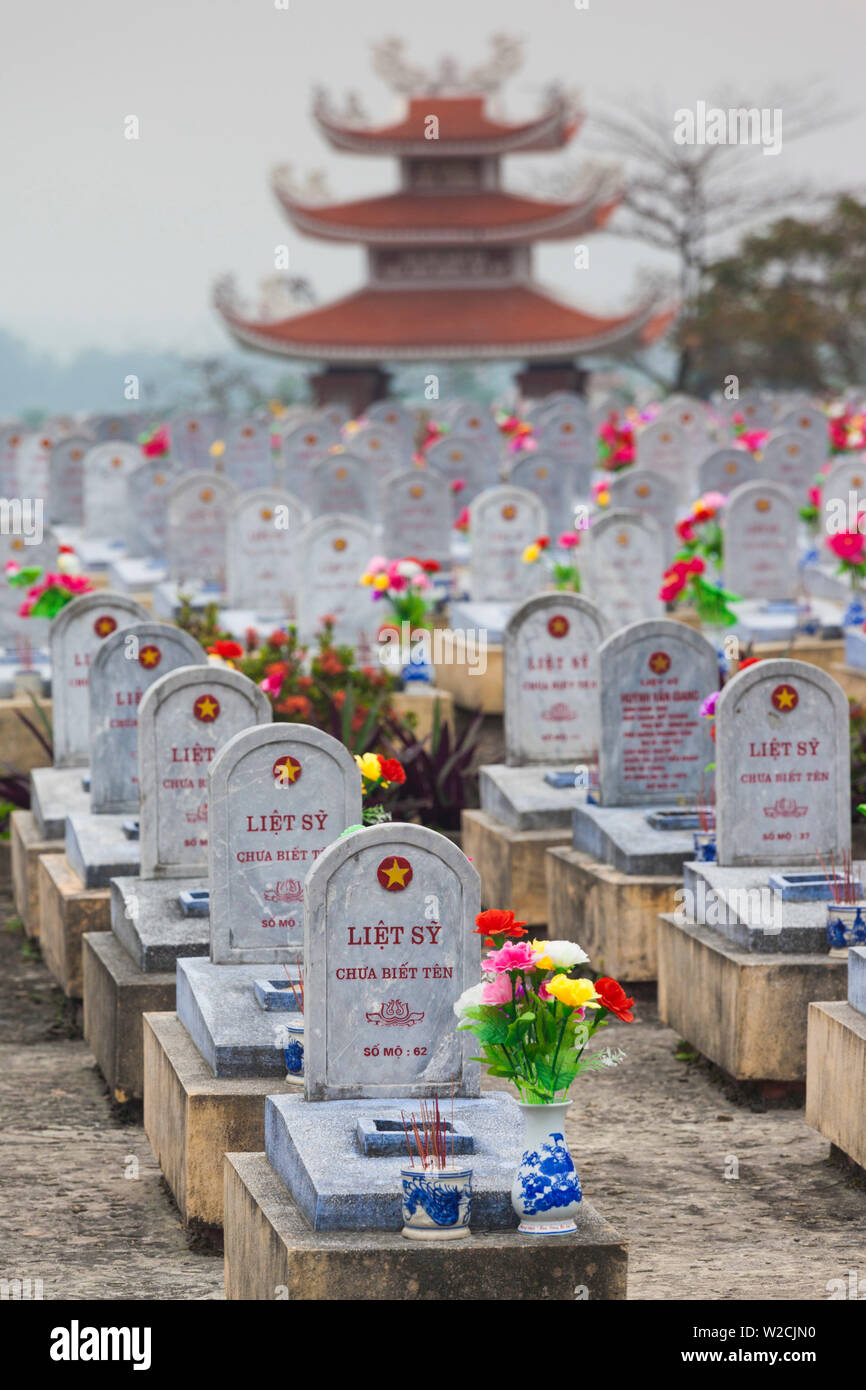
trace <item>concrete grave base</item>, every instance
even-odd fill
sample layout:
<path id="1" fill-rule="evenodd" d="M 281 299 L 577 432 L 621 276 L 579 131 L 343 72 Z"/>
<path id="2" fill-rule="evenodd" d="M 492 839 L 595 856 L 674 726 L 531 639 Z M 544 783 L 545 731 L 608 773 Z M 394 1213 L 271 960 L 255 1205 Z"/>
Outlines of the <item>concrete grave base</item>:
<path id="1" fill-rule="evenodd" d="M 44 839 L 63 839 L 65 835 L 66 819 L 70 813 L 88 814 L 90 806 L 89 791 L 85 791 L 82 780 L 88 773 L 87 767 L 65 768 L 50 767 L 31 770 L 31 808 L 38 827 Z"/>
<path id="2" fill-rule="evenodd" d="M 295 1088 L 276 1077 L 227 1079 L 215 1079 L 174 1012 L 144 1014 L 143 1021 L 144 1085 L 144 1128 L 153 1151 L 186 1225 L 198 1228 L 220 1228 L 223 1223 L 223 1192 L 222 1161 L 224 1152 L 253 1152 L 265 1149 L 265 1095 L 289 1093 Z"/>
<path id="3" fill-rule="evenodd" d="M 84 933 L 82 950 L 84 1037 L 115 1100 L 121 1103 L 143 1098 L 143 1056 L 142 1017 L 145 1012 L 173 1011 L 175 1000 L 175 971 L 145 974 L 136 965 L 112 932 Z"/>
<path id="4" fill-rule="evenodd" d="M 42 855 L 38 864 L 39 928 L 40 944 L 45 964 L 67 996 L 81 999 L 83 991 L 82 953 L 81 939 L 85 932 L 107 932 L 110 928 L 110 898 L 108 888 L 86 890 L 64 854 Z"/>
<path id="5" fill-rule="evenodd" d="M 598 862 L 569 846 L 556 846 L 546 852 L 548 906 L 547 933 L 551 939 L 577 940 L 589 955 L 594 970 L 631 983 L 657 979 L 657 920 L 659 913 L 673 909 L 674 895 L 682 881 L 676 876 L 626 875 L 608 864 Z"/>
<path id="6" fill-rule="evenodd" d="M 154 586 L 164 581 L 167 573 L 166 567 L 163 561 L 148 557 L 124 557 L 115 561 L 110 565 L 108 578 L 110 587 L 124 594 L 130 595 L 147 608 L 152 607 L 152 593 Z"/>
<path id="7" fill-rule="evenodd" d="M 13 897 L 15 908 L 28 936 L 38 939 L 40 927 L 37 871 L 40 858 L 45 854 L 62 854 L 64 847 L 63 840 L 47 839 L 40 836 L 33 812 L 22 810 L 11 812 L 10 820 L 11 840 L 11 868 Z"/>
<path id="8" fill-rule="evenodd" d="M 401 718 L 410 713 L 416 716 L 415 736 L 421 741 L 432 732 L 434 707 L 438 699 L 440 708 L 439 716 L 441 725 L 448 724 L 453 731 L 454 723 L 454 700 L 452 694 L 446 689 L 421 682 L 410 682 L 405 689 L 394 693 L 391 698 L 396 714 Z"/>
<path id="9" fill-rule="evenodd" d="M 813 1002 L 809 1005 L 806 1092 L 806 1119 L 809 1124 L 860 1166 L 866 1168 L 866 1017 L 846 1001 L 833 1002 Z"/>
<path id="10" fill-rule="evenodd" d="M 681 809 L 672 806 L 610 807 L 589 804 L 574 808 L 572 846 L 592 859 L 611 866 L 625 875 L 650 876 L 680 876 L 684 864 L 695 856 L 694 835 L 699 826 L 686 830 L 680 828 L 660 830 L 651 824 L 647 817 Z"/>
<path id="11" fill-rule="evenodd" d="M 548 772 L 573 771 L 573 765 L 551 764 L 544 766 L 509 766 L 505 764 L 489 764 L 479 768 L 479 787 L 481 810 L 494 820 L 515 831 L 536 830 L 561 830 L 571 828 L 574 809 L 586 803 L 587 787 L 556 788 L 544 780 Z"/>
<path id="12" fill-rule="evenodd" d="M 806 1076 L 806 1042 L 808 1007 L 812 1001 L 844 999 L 847 985 L 847 961 L 826 955 L 766 953 L 743 950 L 709 927 L 680 922 L 674 914 L 664 913 L 659 918 L 658 949 L 658 1004 L 660 1017 L 698 1051 L 738 1081 L 803 1081 Z"/>
<path id="13" fill-rule="evenodd" d="M 503 713 L 504 705 L 503 645 L 488 643 L 486 651 L 486 665 L 482 671 L 479 666 L 471 668 L 465 659 L 460 660 L 460 647 L 455 643 L 454 660 L 448 663 L 441 663 L 435 667 L 436 687 L 452 695 L 454 704 L 461 708 L 475 711 L 479 710 L 488 715 Z"/>
<path id="14" fill-rule="evenodd" d="M 37 767 L 44 767 L 50 765 L 51 757 L 19 715 L 26 718 L 43 733 L 41 721 L 29 695 L 11 695 L 0 699 L 0 764 L 20 772 L 28 772 Z M 52 713 L 52 701 L 39 694 L 36 699 L 50 721 Z M 10 681 L 14 678 L 10 672 Z M 41 670 L 41 663 L 36 664 Z"/>
<path id="15" fill-rule="evenodd" d="M 123 823 L 136 818 L 137 812 L 111 814 L 72 813 L 67 817 L 65 842 L 67 859 L 87 889 L 107 888 L 113 877 L 138 874 L 140 859 L 139 840 L 128 838 L 123 828 Z"/>
<path id="16" fill-rule="evenodd" d="M 482 885 L 482 907 L 511 908 L 517 918 L 533 927 L 544 925 L 548 919 L 547 887 L 545 875 L 545 854 L 550 847 L 571 844 L 570 829 L 515 831 L 503 825 L 484 812 L 471 810 L 462 812 L 462 848 L 480 874 Z"/>
<path id="17" fill-rule="evenodd" d="M 174 972 L 177 960 L 182 957 L 207 956 L 210 948 L 209 916 L 185 916 L 180 905 L 179 893 L 207 888 L 207 879 L 142 879 L 138 877 L 117 877 L 111 880 L 111 929 L 138 969 L 144 972 Z"/>
<path id="18" fill-rule="evenodd" d="M 792 646 L 789 641 L 778 641 L 756 642 L 752 654 L 763 659 L 774 659 L 783 658 L 801 661 L 818 667 L 831 675 L 833 667 L 844 659 L 844 641 L 841 636 L 837 639 L 805 638 L 795 639 Z"/>
<path id="19" fill-rule="evenodd" d="M 313 1232 L 263 1153 L 229 1153 L 225 1161 L 225 1259 L 226 1297 L 231 1300 L 377 1301 L 434 1300 L 494 1301 L 502 1298 L 503 1271 L 507 1271 L 509 1297 L 526 1301 L 620 1300 L 626 1297 L 628 1245 L 584 1200 L 576 1233 L 551 1237 L 522 1235 L 515 1231 L 473 1232 L 471 1239 L 455 1242 L 409 1242 L 396 1231 Z"/>
<path id="20" fill-rule="evenodd" d="M 286 967 L 265 963 L 241 965 L 217 964 L 202 958 L 180 958 L 177 963 L 177 1015 L 214 1077 L 283 1078 L 286 1072 L 283 1045 L 279 1038 L 281 1028 L 293 1013 L 264 1010 L 255 993 L 255 982 L 265 979 L 286 980 Z M 297 969 L 289 966 L 296 978 Z"/>

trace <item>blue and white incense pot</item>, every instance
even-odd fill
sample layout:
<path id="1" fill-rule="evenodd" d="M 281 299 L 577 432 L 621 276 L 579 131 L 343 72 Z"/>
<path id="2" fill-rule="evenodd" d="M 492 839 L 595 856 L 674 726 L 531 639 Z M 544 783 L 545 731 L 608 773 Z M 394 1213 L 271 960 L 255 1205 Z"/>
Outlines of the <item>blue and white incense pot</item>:
<path id="1" fill-rule="evenodd" d="M 408 1167 L 401 1169 L 402 1191 L 403 1236 L 409 1239 L 423 1241 L 453 1240 L 469 1237 L 472 1193 L 472 1169 Z"/>
<path id="2" fill-rule="evenodd" d="M 571 1101 L 538 1105 L 520 1103 L 525 1125 L 525 1149 L 512 1186 L 512 1205 L 519 1218 L 519 1231 L 527 1234 L 542 1235 L 566 1234 L 577 1230 L 576 1222 L 582 1199 L 580 1180 L 564 1137 L 565 1119 Z"/>
<path id="3" fill-rule="evenodd" d="M 286 1081 L 303 1081 L 304 1073 L 304 1021 L 301 1017 L 289 1021 L 282 1025 L 283 1049 L 287 1072 Z"/>
<path id="4" fill-rule="evenodd" d="M 857 945 L 866 944 L 866 918 L 864 914 L 866 903 L 860 902 L 851 904 L 827 903 L 827 938 L 830 949 L 841 950 Z"/>

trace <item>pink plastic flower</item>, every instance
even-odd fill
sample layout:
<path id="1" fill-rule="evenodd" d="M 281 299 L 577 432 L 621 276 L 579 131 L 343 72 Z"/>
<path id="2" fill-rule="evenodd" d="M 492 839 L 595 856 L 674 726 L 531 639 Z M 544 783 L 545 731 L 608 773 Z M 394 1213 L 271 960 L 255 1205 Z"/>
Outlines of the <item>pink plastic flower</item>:
<path id="1" fill-rule="evenodd" d="M 561 534 L 558 538 L 557 544 L 560 548 L 567 549 L 573 548 L 579 545 L 579 536 L 576 532 L 566 531 Z"/>
<path id="2" fill-rule="evenodd" d="M 498 974 L 494 980 L 485 982 L 482 990 L 481 1003 L 487 1005 L 504 1005 L 512 1002 L 513 997 L 512 984 L 507 974 Z"/>
<path id="3" fill-rule="evenodd" d="M 535 961 L 540 958 L 528 943 L 520 941 L 515 943 L 506 942 L 498 951 L 491 952 L 484 960 L 483 966 L 484 972 L 504 972 L 516 970 L 528 970 L 533 968 Z"/>
<path id="4" fill-rule="evenodd" d="M 713 718 L 715 715 L 715 708 L 721 692 L 719 691 L 714 691 L 707 697 L 702 702 L 699 713 L 701 717 L 708 718 Z"/>

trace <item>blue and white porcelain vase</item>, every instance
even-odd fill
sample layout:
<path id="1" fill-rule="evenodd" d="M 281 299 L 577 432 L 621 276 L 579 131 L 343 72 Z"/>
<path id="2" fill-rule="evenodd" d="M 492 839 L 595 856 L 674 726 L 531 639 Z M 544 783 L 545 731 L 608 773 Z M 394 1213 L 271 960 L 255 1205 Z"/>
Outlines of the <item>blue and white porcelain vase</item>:
<path id="1" fill-rule="evenodd" d="M 579 1212 L 582 1195 L 579 1177 L 564 1137 L 565 1119 L 571 1101 L 538 1105 L 519 1103 L 524 1116 L 525 1142 L 524 1152 L 512 1186 L 512 1204 L 520 1220 L 518 1230 L 523 1233 L 543 1235 L 563 1234 L 576 1231 L 576 1218 Z"/>
<path id="2" fill-rule="evenodd" d="M 866 944 L 866 916 L 864 912 L 866 904 L 859 902 L 851 904 L 827 903 L 827 936 L 829 948 L 833 950 L 845 950 L 854 945 Z"/>
<path id="3" fill-rule="evenodd" d="M 283 1025 L 284 1030 L 283 1039 L 284 1058 L 287 1070 L 286 1081 L 303 1081 L 304 1073 L 304 1020 L 302 1016 L 297 1019 L 290 1020 Z"/>
<path id="4" fill-rule="evenodd" d="M 701 831 L 693 833 L 693 838 L 696 862 L 716 862 L 716 831 L 706 832 Z"/>
<path id="5" fill-rule="evenodd" d="M 465 1238 L 470 1235 L 472 1169 L 407 1167 L 401 1170 L 402 1195 L 403 1236 L 409 1239 L 423 1241 L 439 1241 Z"/>

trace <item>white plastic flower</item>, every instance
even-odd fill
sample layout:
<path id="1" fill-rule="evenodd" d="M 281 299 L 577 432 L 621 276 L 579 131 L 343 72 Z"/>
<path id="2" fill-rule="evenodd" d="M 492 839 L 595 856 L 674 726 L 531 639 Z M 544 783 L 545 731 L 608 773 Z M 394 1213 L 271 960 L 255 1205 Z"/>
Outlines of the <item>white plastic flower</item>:
<path id="1" fill-rule="evenodd" d="M 61 574 L 74 575 L 78 575 L 83 571 L 79 557 L 73 552 L 66 551 L 59 554 L 57 562 L 57 569 Z"/>
<path id="2" fill-rule="evenodd" d="M 460 1019 L 464 1017 L 468 1009 L 480 1006 L 482 1002 L 481 997 L 485 982 L 481 982 L 465 990 L 453 1005 L 455 1015 Z"/>
<path id="3" fill-rule="evenodd" d="M 576 965 L 588 962 L 590 958 L 586 953 L 577 943 L 559 940 L 550 940 L 543 943 L 544 954 L 553 962 L 554 967 L 568 970 Z"/>
<path id="4" fill-rule="evenodd" d="M 398 562 L 396 566 L 396 572 L 401 576 L 405 578 L 410 578 L 423 572 L 423 569 L 416 561 L 405 559 Z"/>

